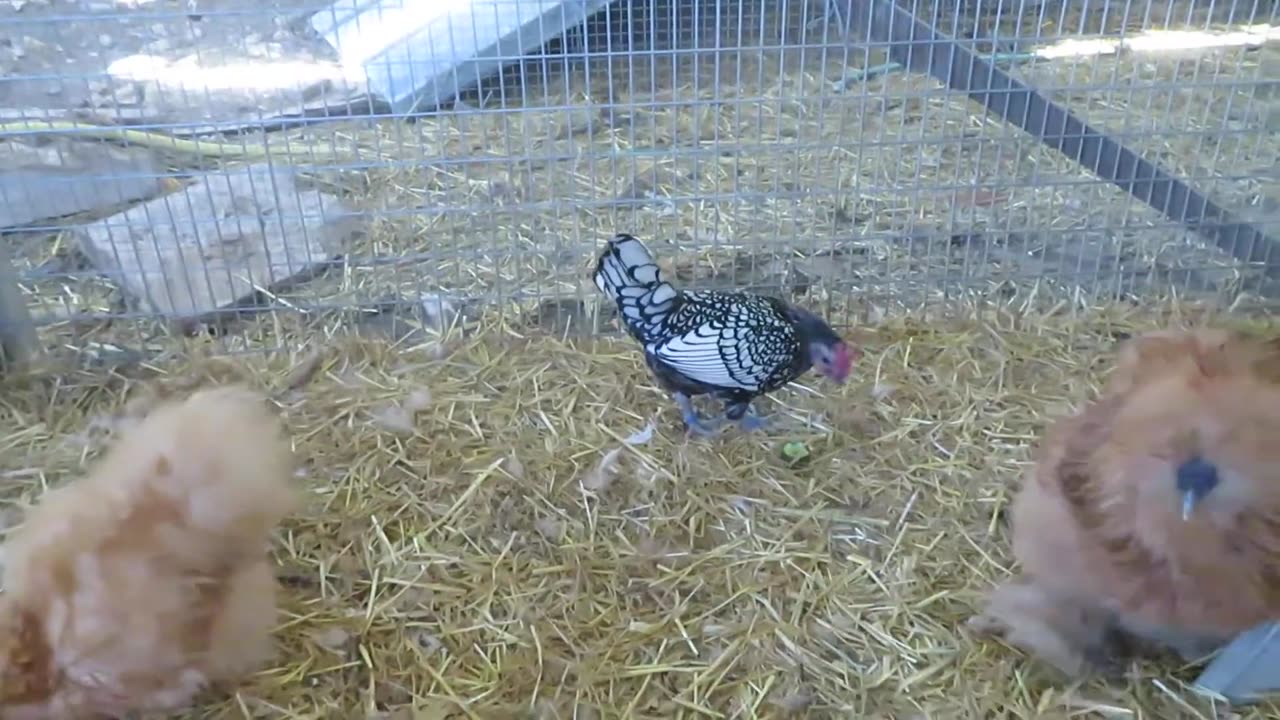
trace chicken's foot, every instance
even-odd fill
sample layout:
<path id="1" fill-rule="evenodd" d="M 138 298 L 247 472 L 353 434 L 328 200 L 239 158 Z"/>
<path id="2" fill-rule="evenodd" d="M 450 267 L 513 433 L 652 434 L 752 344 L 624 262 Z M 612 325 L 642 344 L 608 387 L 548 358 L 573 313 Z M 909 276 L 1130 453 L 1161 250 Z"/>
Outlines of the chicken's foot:
<path id="1" fill-rule="evenodd" d="M 692 404 L 691 398 L 683 393 L 675 392 L 673 397 L 680 410 L 682 419 L 686 426 L 687 430 L 690 434 L 707 436 L 717 434 L 718 430 L 715 426 L 699 417 Z"/>
<path id="2" fill-rule="evenodd" d="M 770 423 L 770 418 L 756 413 L 752 408 L 750 402 L 745 403 L 728 403 L 725 407 L 725 415 L 731 421 L 736 422 L 742 431 L 751 432 L 766 428 Z"/>

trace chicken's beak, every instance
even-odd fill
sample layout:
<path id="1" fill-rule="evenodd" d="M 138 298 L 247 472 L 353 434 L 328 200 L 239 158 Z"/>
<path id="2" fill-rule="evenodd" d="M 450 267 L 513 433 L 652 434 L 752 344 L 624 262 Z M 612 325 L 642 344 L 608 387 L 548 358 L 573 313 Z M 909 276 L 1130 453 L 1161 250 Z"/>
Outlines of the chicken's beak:
<path id="1" fill-rule="evenodd" d="M 1185 521 L 1189 520 L 1193 512 L 1198 499 L 1194 490 L 1188 490 L 1183 493 L 1182 504 L 1182 519 Z"/>
<path id="2" fill-rule="evenodd" d="M 1216 466 L 1201 457 L 1197 456 L 1185 462 L 1176 469 L 1176 483 L 1182 498 L 1182 516 L 1184 521 L 1189 520 L 1195 508 L 1220 482 L 1219 472 Z"/>

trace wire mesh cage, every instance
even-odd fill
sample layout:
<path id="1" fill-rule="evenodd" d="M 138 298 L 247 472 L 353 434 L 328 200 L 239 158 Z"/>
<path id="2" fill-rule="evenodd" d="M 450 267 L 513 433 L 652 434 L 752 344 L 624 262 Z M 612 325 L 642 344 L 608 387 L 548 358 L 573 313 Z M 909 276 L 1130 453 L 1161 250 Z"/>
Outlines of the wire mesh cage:
<path id="1" fill-rule="evenodd" d="M 236 685 L 221 686 L 183 717 L 485 718 L 1028 717 L 1280 718 L 1280 706 L 1230 707 L 1184 690 L 1189 666 L 1136 662 L 1124 678 L 1094 679 L 1063 690 L 1021 670 L 1023 658 L 966 634 L 983 595 L 1012 575 L 1005 548 L 1010 499 L 1050 418 L 1092 396 L 1116 340 L 1177 319 L 1273 303 L 1280 233 L 1280 10 L 1257 0 L 2 0 L 0 21 L 0 360 L 39 360 L 40 372 L 0 378 L 0 529 L 10 530 L 16 506 L 94 470 L 88 464 L 158 403 L 204 386 L 243 383 L 268 396 L 292 442 L 307 501 L 272 542 L 271 566 L 282 588 L 274 665 Z M 825 358 L 827 379 L 799 380 L 758 401 L 779 424 L 694 440 L 690 399 L 658 385 L 633 341 L 621 337 L 590 271 L 607 237 L 637 235 L 680 287 L 762 291 L 816 310 L 843 333 L 777 344 L 768 364 L 744 341 L 727 352 L 782 373 Z M 232 447 L 217 412 L 200 433 L 160 432 L 117 470 L 206 481 L 230 452 L 251 464 L 254 448 Z M 1274 435 L 1280 411 L 1221 402 L 1195 413 L 1174 402 L 1157 443 L 1190 426 Z M 171 540 L 186 509 L 161 513 L 167 495 L 124 523 Z M 1221 544 L 1247 559 L 1277 543 L 1238 538 L 1273 521 L 1252 515 Z M 1236 690 L 1250 678 L 1234 660 L 1208 685 Z M 130 563 L 96 566 L 81 554 L 67 568 L 128 567 L 130 589 L 149 580 Z M 1181 508 L 1171 480 L 1166 508 L 1152 489 L 1151 516 Z M 1272 627 L 1235 656 L 1276 648 Z M 162 542 L 116 543 L 105 542 L 165 558 Z M 1266 440 L 1230 449 L 1271 461 Z M 1244 504 L 1237 476 L 1225 502 Z"/>
<path id="2" fill-rule="evenodd" d="M 49 2 L 0 6 L 6 36 L 0 97 L 5 119 L 4 228 L 35 323 L 64 346 L 215 324 L 246 338 L 264 310 L 309 324 L 324 316 L 423 304 L 508 306 L 560 331 L 600 329 L 581 320 L 592 299 L 585 269 L 600 239 L 622 229 L 652 240 L 683 283 L 835 298 L 897 308 L 965 294 L 1038 292 L 1127 300 L 1170 290 L 1221 296 L 1264 295 L 1268 284 L 1265 223 L 1274 206 L 1276 154 L 1274 4 L 1258 2 L 744 2 L 491 2 L 449 5 L 404 2 L 249 4 L 226 0 L 174 3 Z M 1004 119 L 984 105 L 1004 79 L 1028 86 L 1109 143 L 1107 150 L 1052 139 L 1036 138 L 1035 117 Z M 1248 223 L 1251 235 L 1222 241 L 1205 226 Z M 970 57 L 994 67 L 994 77 L 972 71 Z M 1169 181 L 1134 189 L 1154 171 Z M 911 20 L 939 36 L 910 35 Z M 1138 169 L 1116 153 L 1154 164 Z"/>

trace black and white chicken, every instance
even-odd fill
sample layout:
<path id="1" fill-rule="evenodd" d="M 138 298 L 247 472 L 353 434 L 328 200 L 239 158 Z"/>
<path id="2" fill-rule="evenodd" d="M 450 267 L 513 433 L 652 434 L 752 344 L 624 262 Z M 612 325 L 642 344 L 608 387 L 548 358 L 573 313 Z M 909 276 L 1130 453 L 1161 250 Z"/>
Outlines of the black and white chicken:
<path id="1" fill-rule="evenodd" d="M 695 413 L 690 398 L 708 393 L 724 403 L 725 417 L 749 432 L 764 426 L 767 420 L 751 411 L 752 400 L 792 382 L 814 366 L 822 374 L 838 383 L 843 383 L 860 351 L 837 335 L 826 322 L 813 313 L 768 296 L 734 292 L 678 290 L 666 281 L 649 251 L 636 237 L 623 233 L 612 238 L 598 258 L 593 276 L 597 288 L 614 302 L 630 335 L 642 345 L 646 363 L 662 387 L 673 395 L 689 432 L 708 435 L 718 430 Z"/>

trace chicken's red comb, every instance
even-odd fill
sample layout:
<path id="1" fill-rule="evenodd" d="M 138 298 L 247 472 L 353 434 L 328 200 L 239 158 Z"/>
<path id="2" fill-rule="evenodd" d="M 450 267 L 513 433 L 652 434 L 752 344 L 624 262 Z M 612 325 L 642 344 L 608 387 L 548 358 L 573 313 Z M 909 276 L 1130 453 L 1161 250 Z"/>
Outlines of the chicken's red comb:
<path id="1" fill-rule="evenodd" d="M 850 373 L 854 362 L 861 357 L 862 353 L 860 349 L 847 342 L 841 342 L 835 346 L 833 354 L 832 369 L 833 379 L 842 383 Z"/>

